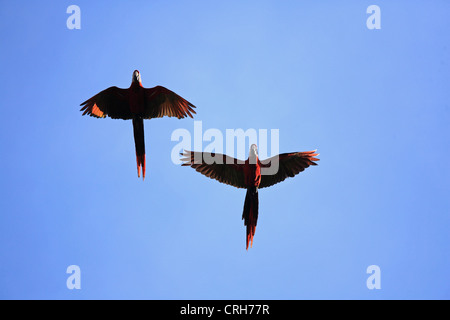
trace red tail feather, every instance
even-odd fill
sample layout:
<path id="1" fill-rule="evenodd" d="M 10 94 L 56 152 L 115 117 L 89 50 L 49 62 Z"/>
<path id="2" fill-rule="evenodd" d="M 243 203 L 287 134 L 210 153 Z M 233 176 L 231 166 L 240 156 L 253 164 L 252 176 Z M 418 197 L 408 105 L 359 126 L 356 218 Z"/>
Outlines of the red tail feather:
<path id="1" fill-rule="evenodd" d="M 258 216 L 258 210 L 259 204 L 258 195 L 258 191 L 256 187 L 252 187 L 247 189 L 242 218 L 246 227 L 246 235 L 247 233 L 246 242 L 246 249 L 248 250 L 249 243 L 252 248 L 254 235 L 255 235 L 256 228 Z"/>
<path id="2" fill-rule="evenodd" d="M 146 163 L 146 161 L 145 154 L 141 155 L 136 155 L 137 165 L 138 177 L 140 177 L 141 168 L 142 166 L 143 179 L 145 179 Z"/>
<path id="3" fill-rule="evenodd" d="M 253 240 L 256 228 L 256 220 L 254 219 L 253 210 L 250 210 L 249 218 L 247 224 L 247 235 L 246 248 L 248 251 L 249 242 L 250 244 L 250 245 L 252 248 Z"/>
<path id="4" fill-rule="evenodd" d="M 134 119 L 133 117 L 133 127 L 135 144 L 136 154 L 137 167 L 138 173 L 138 177 L 140 177 L 141 166 L 142 168 L 143 180 L 145 177 L 145 167 L 146 169 L 145 160 L 145 153 L 144 130 L 144 126 L 143 119 L 139 117 L 135 117 Z"/>

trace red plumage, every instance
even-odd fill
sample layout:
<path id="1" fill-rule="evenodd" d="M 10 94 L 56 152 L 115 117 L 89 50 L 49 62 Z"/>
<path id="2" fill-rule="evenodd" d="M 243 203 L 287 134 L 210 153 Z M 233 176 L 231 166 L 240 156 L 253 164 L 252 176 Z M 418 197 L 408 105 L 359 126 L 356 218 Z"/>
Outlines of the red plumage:
<path id="1" fill-rule="evenodd" d="M 201 152 L 185 151 L 182 155 L 182 166 L 190 166 L 205 176 L 215 179 L 222 183 L 234 186 L 234 187 L 247 189 L 242 218 L 246 227 L 246 248 L 252 245 L 258 218 L 259 208 L 258 189 L 271 186 L 297 174 L 311 165 L 318 165 L 313 161 L 320 161 L 315 157 L 319 154 L 314 151 L 287 153 L 278 155 L 262 161 L 259 160 L 256 145 L 251 145 L 249 158 L 245 161 L 240 160 L 221 154 Z M 278 169 L 273 172 L 269 169 L 273 166 Z M 267 169 L 267 174 L 262 174 L 262 169 Z"/>
<path id="2" fill-rule="evenodd" d="M 188 116 L 193 118 L 194 110 L 195 106 L 180 96 L 165 87 L 159 86 L 152 88 L 143 88 L 139 71 L 135 70 L 133 74 L 132 82 L 129 88 L 124 89 L 113 86 L 104 90 L 82 103 L 81 103 L 83 115 L 88 115 L 99 118 L 104 118 L 108 116 L 114 119 L 132 120 L 135 144 L 138 178 L 142 169 L 143 180 L 145 177 L 145 169 L 146 165 L 145 154 L 144 129 L 143 119 L 157 118 L 165 116 L 171 117 L 184 118 Z"/>

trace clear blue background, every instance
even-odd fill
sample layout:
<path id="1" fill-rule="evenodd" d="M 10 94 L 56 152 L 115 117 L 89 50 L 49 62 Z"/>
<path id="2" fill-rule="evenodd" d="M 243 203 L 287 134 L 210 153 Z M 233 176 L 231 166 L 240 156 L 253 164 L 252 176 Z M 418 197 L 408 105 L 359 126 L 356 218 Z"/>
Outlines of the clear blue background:
<path id="1" fill-rule="evenodd" d="M 0 5 L 0 86 L 1 90 L 0 163 L 0 299 L 446 299 L 450 299 L 449 174 L 450 69 L 449 64 L 450 2 L 446 1 L 129 1 L 2 1 Z M 245 191 L 221 184 L 171 162 L 172 132 L 181 127 L 193 132 L 194 120 L 167 118 L 146 121 L 147 180 L 137 179 L 131 122 L 80 116 L 79 103 L 110 86 L 129 87 L 133 69 L 140 69 L 144 86 L 164 85 L 195 104 L 204 129 L 280 129 L 280 152 L 303 151 L 319 148 L 321 162 L 298 176 L 260 192 L 260 214 L 253 247 L 245 251 L 245 229 L 241 218 Z M 81 268 L 81 290 L 66 289 L 66 268 L 73 263 Z M 73 3 L 81 7 L 81 30 L 66 29 L 67 7 Z M 381 30 L 368 30 L 366 8 L 373 3 L 381 7 Z M 381 267 L 381 290 L 368 290 L 366 268 L 373 264 Z"/>

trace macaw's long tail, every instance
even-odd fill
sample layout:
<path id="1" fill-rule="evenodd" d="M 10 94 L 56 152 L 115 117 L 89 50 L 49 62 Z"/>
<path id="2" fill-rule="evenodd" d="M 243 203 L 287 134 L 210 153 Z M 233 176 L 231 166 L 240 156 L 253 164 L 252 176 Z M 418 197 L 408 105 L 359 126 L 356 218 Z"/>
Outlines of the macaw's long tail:
<path id="1" fill-rule="evenodd" d="M 142 170 L 143 179 L 145 178 L 146 162 L 145 157 L 145 153 L 144 130 L 144 125 L 143 118 L 137 116 L 133 118 L 133 125 L 134 135 L 136 154 L 138 177 L 140 177 L 141 166 Z"/>
<path id="2" fill-rule="evenodd" d="M 252 245 L 254 236 L 257 223 L 259 202 L 258 197 L 258 187 L 249 187 L 247 190 L 242 218 L 244 220 L 244 224 L 247 228 L 246 229 L 247 238 L 246 236 L 246 248 L 248 251 L 249 242 L 251 247 Z"/>

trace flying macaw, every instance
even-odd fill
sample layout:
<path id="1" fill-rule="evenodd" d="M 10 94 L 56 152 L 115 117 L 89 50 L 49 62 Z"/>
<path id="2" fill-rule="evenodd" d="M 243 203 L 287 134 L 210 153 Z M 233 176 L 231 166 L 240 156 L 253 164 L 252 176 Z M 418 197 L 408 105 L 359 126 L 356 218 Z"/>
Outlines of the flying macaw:
<path id="1" fill-rule="evenodd" d="M 182 154 L 182 166 L 190 166 L 202 174 L 212 179 L 215 179 L 222 183 L 230 185 L 239 188 L 247 188 L 243 211 L 242 218 L 246 227 L 246 249 L 248 250 L 249 242 L 252 247 L 255 230 L 257 224 L 259 203 L 258 198 L 258 189 L 268 187 L 280 182 L 289 177 L 293 177 L 311 165 L 318 165 L 313 161 L 320 161 L 316 158 L 319 154 L 314 151 L 287 153 L 281 154 L 262 161 L 259 160 L 257 146 L 254 144 L 250 147 L 249 158 L 245 161 L 240 160 L 221 154 L 202 152 L 184 151 Z M 261 174 L 261 168 L 266 168 L 270 174 Z M 270 168 L 277 168 L 276 172 L 270 172 Z"/>
<path id="2" fill-rule="evenodd" d="M 87 114 L 94 117 L 101 118 L 108 116 L 114 119 L 120 119 L 127 120 L 132 119 L 135 143 L 138 178 L 142 167 L 143 180 L 145 177 L 146 167 L 144 133 L 144 119 L 159 118 L 165 116 L 181 118 L 188 116 L 193 118 L 192 114 L 196 113 L 193 109 L 195 106 L 180 96 L 165 87 L 159 86 L 152 88 L 143 88 L 139 71 L 135 70 L 132 76 L 132 83 L 128 89 L 124 89 L 113 86 L 104 90 L 82 103 L 80 111 L 84 111 L 83 116 Z"/>

